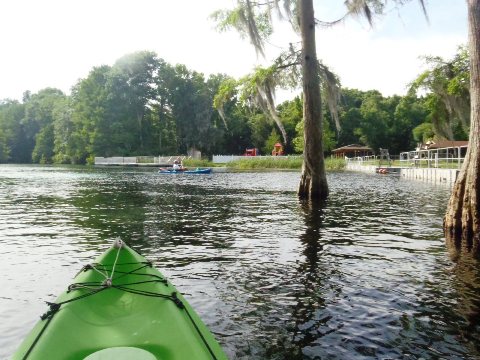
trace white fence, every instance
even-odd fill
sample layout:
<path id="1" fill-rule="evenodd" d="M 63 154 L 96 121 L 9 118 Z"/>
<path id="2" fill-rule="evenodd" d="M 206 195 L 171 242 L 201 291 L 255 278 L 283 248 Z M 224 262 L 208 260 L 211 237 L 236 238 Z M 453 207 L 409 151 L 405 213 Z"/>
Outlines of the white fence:
<path id="1" fill-rule="evenodd" d="M 388 157 L 384 156 L 376 155 L 369 155 L 371 156 L 355 157 L 350 157 L 352 158 L 346 157 L 345 159 L 347 163 L 348 164 L 352 164 L 356 163 L 363 164 L 374 164 L 379 165 L 386 164 L 399 159 L 399 155 L 389 155 Z"/>
<path id="2" fill-rule="evenodd" d="M 136 157 L 107 157 L 109 158 L 101 157 L 95 157 L 95 165 L 127 165 L 134 164 L 138 163 Z"/>
<path id="3" fill-rule="evenodd" d="M 398 160 L 401 167 L 426 168 L 461 168 L 467 151 L 468 145 L 463 146 L 442 148 L 435 149 L 410 151 L 408 152 L 403 152 L 398 156 L 390 156 L 390 160 Z M 366 156 L 360 157 L 346 158 L 347 164 L 380 165 L 390 164 L 390 161 L 381 156 Z"/>
<path id="4" fill-rule="evenodd" d="M 182 161 L 191 157 L 183 156 L 174 155 L 170 156 L 157 156 L 159 157 L 151 156 L 123 157 L 95 157 L 95 165 L 167 165 L 172 164 L 175 160 L 180 158 Z"/>
<path id="5" fill-rule="evenodd" d="M 455 167 L 460 168 L 464 160 L 468 145 L 463 146 L 442 148 L 437 149 L 402 152 L 400 155 L 400 161 L 402 165 L 407 166 L 435 168 L 442 167 L 448 167 L 450 168 Z"/>
<path id="6" fill-rule="evenodd" d="M 427 168 L 409 168 L 403 167 L 398 169 L 394 174 L 399 174 L 401 178 L 426 182 L 434 184 L 446 184 L 452 187 L 460 170 L 456 169 Z M 360 162 L 352 162 L 347 162 L 346 170 L 355 171 L 374 174 L 378 172 L 379 165 L 364 165 Z"/>

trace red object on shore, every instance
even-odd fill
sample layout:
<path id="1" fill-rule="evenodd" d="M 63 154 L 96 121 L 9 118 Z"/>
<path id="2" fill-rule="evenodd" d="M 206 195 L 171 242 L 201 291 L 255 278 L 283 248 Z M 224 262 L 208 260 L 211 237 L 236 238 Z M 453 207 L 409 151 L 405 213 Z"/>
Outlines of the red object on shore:
<path id="1" fill-rule="evenodd" d="M 255 156 L 259 155 L 258 150 L 257 148 L 253 148 L 249 149 L 247 148 L 244 154 L 244 156 Z"/>
<path id="2" fill-rule="evenodd" d="M 281 143 L 277 143 L 274 145 L 274 149 L 272 151 L 272 156 L 279 156 L 284 155 L 283 146 Z"/>

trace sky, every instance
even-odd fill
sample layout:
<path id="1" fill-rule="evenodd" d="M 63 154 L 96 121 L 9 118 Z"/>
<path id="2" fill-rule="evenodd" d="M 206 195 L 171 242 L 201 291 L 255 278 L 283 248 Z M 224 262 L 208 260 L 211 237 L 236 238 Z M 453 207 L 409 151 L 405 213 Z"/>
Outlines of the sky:
<path id="1" fill-rule="evenodd" d="M 258 58 L 251 44 L 233 31 L 219 33 L 209 15 L 216 10 L 234 7 L 235 0 L 1 0 L 0 5 L 1 20 L 0 25 L 0 99 L 21 99 L 26 89 L 34 93 L 46 87 L 56 87 L 69 94 L 71 87 L 90 72 L 94 66 L 113 65 L 121 56 L 137 51 L 147 50 L 156 52 L 158 56 L 171 64 L 185 64 L 188 68 L 206 74 L 224 73 L 237 78 L 250 73 L 256 65 L 269 63 L 290 42 L 299 42 L 298 37 L 285 22 L 276 24 L 274 36 L 269 40 L 265 59 Z M 408 84 L 427 67 L 421 56 L 430 55 L 452 58 L 459 45 L 467 43 L 467 9 L 465 0 L 425 0 L 429 21 L 425 17 L 417 0 L 413 0 L 402 8 L 395 8 L 390 0 L 385 16 L 376 19 L 372 29 L 364 20 L 352 18 L 341 24 L 327 28 L 317 28 L 317 56 L 339 76 L 343 87 L 365 90 L 378 89 L 384 96 L 405 95 Z M 343 14 L 343 0 L 314 0 L 316 18 L 327 21 L 336 19 Z"/>

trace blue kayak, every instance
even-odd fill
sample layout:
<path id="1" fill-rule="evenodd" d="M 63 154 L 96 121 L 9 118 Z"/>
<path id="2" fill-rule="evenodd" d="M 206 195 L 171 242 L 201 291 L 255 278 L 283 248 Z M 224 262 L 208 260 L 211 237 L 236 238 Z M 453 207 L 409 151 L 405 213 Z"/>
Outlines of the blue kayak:
<path id="1" fill-rule="evenodd" d="M 199 168 L 188 170 L 183 170 L 163 169 L 163 168 L 158 171 L 158 173 L 163 174 L 209 174 L 213 171 L 212 170 L 211 168 Z"/>

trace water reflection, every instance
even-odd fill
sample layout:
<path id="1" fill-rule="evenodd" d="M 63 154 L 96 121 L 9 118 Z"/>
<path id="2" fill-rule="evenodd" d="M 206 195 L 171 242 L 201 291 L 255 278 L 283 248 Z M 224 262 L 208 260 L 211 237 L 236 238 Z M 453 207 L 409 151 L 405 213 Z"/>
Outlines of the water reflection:
<path id="1" fill-rule="evenodd" d="M 325 307 L 325 281 L 323 281 L 325 275 L 334 270 L 335 264 L 331 264 L 327 269 L 325 263 L 320 260 L 324 247 L 323 241 L 321 237 L 322 228 L 322 224 L 324 220 L 324 204 L 321 205 L 303 201 L 300 205 L 304 217 L 305 227 L 305 232 L 301 235 L 299 239 L 304 248 L 302 252 L 305 258 L 297 267 L 299 282 L 303 287 L 302 291 L 296 294 L 296 304 L 293 309 L 292 316 L 295 322 L 294 328 L 292 332 L 292 339 L 296 347 L 292 353 L 295 358 L 303 358 L 303 349 L 308 349 L 328 333 L 335 331 L 335 324 L 333 328 L 329 328 L 329 321 L 333 316 L 324 313 Z"/>
<path id="2" fill-rule="evenodd" d="M 456 291 L 459 295 L 458 301 L 454 310 L 462 317 L 463 321 L 459 322 L 460 334 L 463 339 L 475 353 L 480 353 L 480 267 L 477 260 L 467 257 L 461 257 L 452 269 L 452 271 L 455 276 L 454 286 Z"/>
<path id="3" fill-rule="evenodd" d="M 102 183 L 95 181 L 91 184 L 87 184 L 81 187 L 75 196 L 71 198 L 70 202 L 77 210 L 77 214 L 74 219 L 75 224 L 81 228 L 88 228 L 99 234 L 99 240 L 104 241 L 108 239 L 119 237 L 128 243 L 137 241 L 144 238 L 143 228 L 146 218 L 145 207 L 148 202 L 149 198 L 143 194 L 143 186 L 139 183 L 126 180 L 122 181 L 105 181 Z M 100 187 L 103 191 L 98 191 Z"/>

